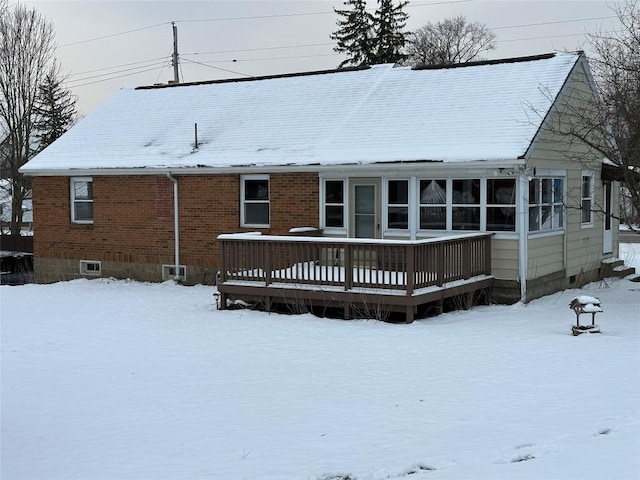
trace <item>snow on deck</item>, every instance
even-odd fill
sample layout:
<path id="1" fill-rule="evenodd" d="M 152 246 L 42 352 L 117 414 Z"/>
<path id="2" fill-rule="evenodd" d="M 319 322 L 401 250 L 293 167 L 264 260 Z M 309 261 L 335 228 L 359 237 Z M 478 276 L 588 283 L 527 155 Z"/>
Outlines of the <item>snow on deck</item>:
<path id="1" fill-rule="evenodd" d="M 462 162 L 476 160 L 515 160 L 526 152 L 544 117 L 579 58 L 578 54 L 558 53 L 553 56 L 524 61 L 438 69 L 418 70 L 390 65 L 378 65 L 362 70 L 149 89 L 123 89 L 23 167 L 25 174 L 66 169 L 118 169 L 324 165 L 408 161 Z M 194 144 L 194 124 L 198 128 L 198 148 Z"/>

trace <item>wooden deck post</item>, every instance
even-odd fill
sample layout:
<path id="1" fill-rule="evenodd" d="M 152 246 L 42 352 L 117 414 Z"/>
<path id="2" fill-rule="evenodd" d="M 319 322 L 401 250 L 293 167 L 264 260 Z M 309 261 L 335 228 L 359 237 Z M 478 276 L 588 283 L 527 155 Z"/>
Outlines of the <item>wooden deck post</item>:
<path id="1" fill-rule="evenodd" d="M 406 270 L 406 296 L 412 296 L 415 287 L 416 265 L 415 245 L 412 244 L 407 246 L 405 250 L 407 255 L 406 262 L 407 267 Z"/>
<path id="2" fill-rule="evenodd" d="M 219 247 L 219 269 L 217 281 L 218 284 L 226 282 L 226 272 L 227 272 L 225 260 L 225 240 L 218 241 Z M 219 310 L 225 310 L 227 305 L 227 295 L 224 293 L 219 291 L 219 296 L 220 302 L 218 306 Z"/>
<path id="3" fill-rule="evenodd" d="M 344 245 L 344 264 L 345 276 L 344 289 L 348 290 L 352 289 L 353 283 L 353 265 L 352 250 L 351 245 L 348 243 Z"/>

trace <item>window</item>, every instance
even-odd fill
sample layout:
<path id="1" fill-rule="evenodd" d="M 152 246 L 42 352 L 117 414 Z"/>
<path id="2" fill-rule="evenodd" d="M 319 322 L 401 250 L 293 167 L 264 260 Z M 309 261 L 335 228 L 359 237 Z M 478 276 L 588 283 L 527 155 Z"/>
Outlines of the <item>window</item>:
<path id="1" fill-rule="evenodd" d="M 269 176 L 244 176 L 241 180 L 241 226 L 269 227 Z"/>
<path id="2" fill-rule="evenodd" d="M 77 223 L 93 223 L 93 197 L 92 178 L 71 178 L 71 212 L 72 222 Z"/>
<path id="3" fill-rule="evenodd" d="M 536 178 L 529 181 L 529 231 L 542 231 L 560 229 L 564 228 L 564 209 L 563 205 L 564 195 L 564 178 Z"/>
<path id="4" fill-rule="evenodd" d="M 487 221 L 486 231 L 515 231 L 515 205 L 516 201 L 515 190 L 515 179 L 487 179 Z"/>
<path id="5" fill-rule="evenodd" d="M 324 209 L 325 215 L 325 227 L 334 227 L 340 228 L 344 227 L 344 180 L 326 180 L 325 185 L 324 199 L 325 205 Z"/>
<path id="6" fill-rule="evenodd" d="M 388 180 L 388 191 L 387 220 L 389 229 L 408 229 L 408 218 L 409 184 L 408 180 Z"/>
<path id="7" fill-rule="evenodd" d="M 447 226 L 447 213 L 446 209 L 447 197 L 447 184 L 446 180 L 426 179 L 419 182 L 419 203 L 420 229 L 429 230 L 446 230 Z"/>
<path id="8" fill-rule="evenodd" d="M 178 268 L 178 273 L 176 274 L 176 265 L 162 265 L 162 276 L 163 280 L 186 280 L 186 266 L 180 264 Z"/>
<path id="9" fill-rule="evenodd" d="M 80 275 L 97 276 L 101 276 L 101 261 L 94 261 L 80 260 Z"/>
<path id="10" fill-rule="evenodd" d="M 452 180 L 452 205 L 453 209 L 452 230 L 480 230 L 480 196 L 481 184 L 480 179 L 468 179 L 464 180 Z"/>
<path id="11" fill-rule="evenodd" d="M 581 224 L 592 224 L 593 187 L 593 176 L 591 172 L 583 172 L 582 176 L 581 195 Z"/>

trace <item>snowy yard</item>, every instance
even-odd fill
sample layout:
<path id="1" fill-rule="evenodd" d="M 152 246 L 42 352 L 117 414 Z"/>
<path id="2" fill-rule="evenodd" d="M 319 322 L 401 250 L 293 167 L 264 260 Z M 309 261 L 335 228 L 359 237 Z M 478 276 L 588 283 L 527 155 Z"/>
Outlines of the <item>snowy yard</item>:
<path id="1" fill-rule="evenodd" d="M 351 478 L 359 480 L 520 479 L 640 479 L 640 283 L 612 279 L 580 289 L 558 293 L 525 305 L 481 307 L 417 321 L 410 325 L 393 325 L 372 321 L 345 321 L 244 311 L 216 311 L 212 288 L 100 280 L 1 288 L 1 479 L 10 480 L 258 479 L 263 480 Z M 576 294 L 600 297 L 604 311 L 597 316 L 602 334 L 569 335 L 575 316 L 567 305 Z M 621 257 L 640 270 L 640 244 L 626 245 Z"/>

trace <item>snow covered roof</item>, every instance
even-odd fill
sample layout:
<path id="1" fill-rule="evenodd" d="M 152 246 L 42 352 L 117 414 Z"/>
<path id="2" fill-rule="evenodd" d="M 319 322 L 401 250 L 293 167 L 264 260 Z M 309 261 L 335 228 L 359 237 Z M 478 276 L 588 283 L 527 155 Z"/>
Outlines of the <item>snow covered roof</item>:
<path id="1" fill-rule="evenodd" d="M 463 162 L 481 160 L 497 161 L 518 159 L 526 153 L 543 120 L 538 114 L 548 111 L 580 57 L 580 53 L 557 53 L 534 57 L 477 63 L 466 66 L 422 69 L 378 65 L 368 68 L 228 81 L 217 81 L 159 87 L 143 87 L 121 90 L 26 165 L 21 171 L 33 175 L 64 170 L 132 169 L 174 169 L 194 167 L 300 166 L 409 161 Z M 194 124 L 197 124 L 198 148 L 195 144 Z"/>

